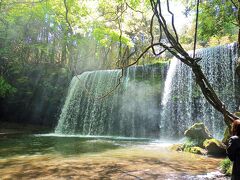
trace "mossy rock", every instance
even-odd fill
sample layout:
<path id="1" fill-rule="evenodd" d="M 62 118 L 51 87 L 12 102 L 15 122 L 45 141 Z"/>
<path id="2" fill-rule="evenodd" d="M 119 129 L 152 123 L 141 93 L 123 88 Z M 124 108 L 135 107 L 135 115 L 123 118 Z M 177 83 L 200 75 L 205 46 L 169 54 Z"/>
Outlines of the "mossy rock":
<path id="1" fill-rule="evenodd" d="M 224 132 L 224 139 L 223 137 L 222 141 L 226 146 L 228 143 L 228 141 L 231 136 L 229 128 L 227 127 Z"/>
<path id="2" fill-rule="evenodd" d="M 192 147 L 187 147 L 183 149 L 185 150 L 183 151 L 188 152 L 196 154 L 205 155 L 207 154 L 207 151 L 206 150 L 196 146 Z"/>
<path id="3" fill-rule="evenodd" d="M 181 151 L 193 153 L 195 154 L 206 155 L 207 153 L 207 151 L 201 148 L 196 146 L 192 146 L 192 147 L 188 145 L 184 144 L 174 144 L 169 148 L 174 151 L 178 151 L 183 152 Z"/>
<path id="4" fill-rule="evenodd" d="M 183 151 L 184 147 L 183 148 L 183 144 L 173 144 L 170 148 L 170 150 L 177 151 Z"/>
<path id="5" fill-rule="evenodd" d="M 212 139 L 208 139 L 203 142 L 203 145 L 206 150 L 207 150 L 207 154 L 214 156 L 225 156 L 226 154 L 226 146 L 220 141 L 213 138 Z"/>
<path id="6" fill-rule="evenodd" d="M 202 123 L 195 123 L 195 124 L 185 131 L 184 135 L 189 139 L 192 141 L 197 142 L 197 144 L 195 145 L 202 147 L 203 143 L 206 139 L 211 139 L 212 137 L 212 136 L 206 126 Z"/>

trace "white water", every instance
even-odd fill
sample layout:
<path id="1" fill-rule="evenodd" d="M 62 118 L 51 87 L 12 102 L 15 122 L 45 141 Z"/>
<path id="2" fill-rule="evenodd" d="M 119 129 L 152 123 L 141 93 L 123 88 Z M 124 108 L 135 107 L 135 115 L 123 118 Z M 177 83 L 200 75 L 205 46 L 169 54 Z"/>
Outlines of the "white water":
<path id="1" fill-rule="evenodd" d="M 67 97 L 61 113 L 57 127 L 55 129 L 55 133 L 62 134 L 74 134 L 78 133 L 85 134 L 91 134 L 96 135 L 109 133 L 113 125 L 112 118 L 112 113 L 115 105 L 117 104 L 116 99 L 113 94 L 109 96 L 105 99 L 100 100 L 99 98 L 107 93 L 116 86 L 118 79 L 120 75 L 120 70 L 105 70 L 103 71 L 86 72 L 72 79 Z M 108 101 L 108 104 L 104 103 L 104 101 Z M 107 120 L 108 124 L 104 123 Z"/>
<path id="2" fill-rule="evenodd" d="M 163 94 L 161 105 L 165 106 L 167 103 L 170 97 L 171 92 L 171 88 L 174 76 L 175 76 L 177 65 L 180 62 L 175 58 L 174 57 L 171 61 L 171 63 L 169 69 L 167 73 L 167 76 L 165 82 Z"/>
<path id="3" fill-rule="evenodd" d="M 171 136 L 182 135 L 187 128 L 197 122 L 204 122 L 215 137 L 220 138 L 222 137 L 224 128 L 224 123 L 222 115 L 213 108 L 204 98 L 199 87 L 195 83 L 194 77 L 190 68 L 178 60 L 178 62 L 172 60 L 169 70 L 169 75 L 166 80 L 165 83 L 166 92 L 164 91 L 162 102 L 163 105 L 161 115 L 161 136 Z M 197 51 L 197 56 L 202 58 L 200 63 L 205 74 L 222 101 L 225 103 L 229 110 L 233 112 L 237 110 L 238 105 L 236 104 L 235 83 L 235 70 L 237 55 L 237 49 L 236 44 L 232 44 L 228 45 L 202 49 Z"/>
<path id="4" fill-rule="evenodd" d="M 216 137 L 221 137 L 224 130 L 224 122 L 220 113 L 214 110 L 204 98 L 199 88 L 196 84 L 191 69 L 176 59 L 172 60 L 167 73 L 165 73 L 165 66 L 138 66 L 129 68 L 126 73 L 128 75 L 122 79 L 122 83 L 114 93 L 101 100 L 97 99 L 106 93 L 110 90 L 117 84 L 120 74 L 120 70 L 106 70 L 87 72 L 73 78 L 69 88 L 69 91 L 56 128 L 54 133 L 74 135 L 76 134 L 89 135 L 101 135 L 114 136 L 162 138 L 182 137 L 185 130 L 196 122 L 203 122 Z M 231 111 L 235 111 L 239 105 L 236 103 L 235 80 L 235 70 L 237 54 L 237 49 L 236 44 L 227 45 L 211 48 L 202 49 L 197 51 L 197 56 L 203 58 L 200 62 L 204 72 L 218 95 Z M 165 78 L 165 85 L 162 83 Z"/>
<path id="5" fill-rule="evenodd" d="M 110 95 L 102 99 L 97 98 L 107 93 L 117 84 L 120 74 L 120 70 L 104 70 L 100 71 L 86 72 L 72 79 L 67 97 L 61 113 L 57 127 L 55 129 L 55 134 L 67 134 L 72 135 L 76 134 L 89 135 L 128 136 L 127 137 L 159 137 L 158 118 L 160 113 L 159 110 L 161 91 L 161 87 L 159 79 L 164 77 L 164 68 L 149 66 L 138 66 L 129 68 L 126 72 L 127 76 L 123 78 L 120 86 Z"/>

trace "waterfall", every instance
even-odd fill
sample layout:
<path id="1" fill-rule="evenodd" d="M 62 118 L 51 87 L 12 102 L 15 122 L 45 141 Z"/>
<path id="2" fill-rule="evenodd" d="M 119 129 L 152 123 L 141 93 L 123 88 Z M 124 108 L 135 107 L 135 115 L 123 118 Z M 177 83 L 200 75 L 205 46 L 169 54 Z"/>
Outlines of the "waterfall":
<path id="1" fill-rule="evenodd" d="M 69 87 L 69 91 L 62 109 L 58 124 L 55 129 L 55 133 L 63 134 L 102 135 L 127 136 L 130 137 L 151 137 L 155 138 L 178 137 L 182 137 L 185 130 L 196 122 L 204 122 L 205 124 L 214 135 L 217 138 L 222 136 L 225 127 L 222 115 L 218 112 L 205 100 L 200 89 L 196 84 L 191 69 L 177 59 L 173 59 L 170 63 L 169 67 L 167 63 L 161 64 L 131 67 L 127 69 L 119 87 L 113 93 L 102 99 L 98 98 L 111 90 L 118 82 L 121 72 L 120 70 L 102 70 L 86 72 L 73 78 Z M 237 44 L 228 45 L 202 49 L 197 51 L 197 56 L 202 58 L 200 63 L 206 76 L 221 100 L 225 103 L 229 110 L 233 112 L 237 110 L 235 80 L 235 70 L 237 55 Z"/>
<path id="2" fill-rule="evenodd" d="M 173 59 L 172 59 L 169 69 L 167 73 L 167 76 L 165 82 L 163 94 L 162 100 L 161 104 L 162 104 L 164 108 L 162 109 L 165 109 L 165 107 L 170 97 L 171 92 L 171 88 L 173 80 L 173 78 L 175 74 L 178 62 L 179 61 L 175 58 Z"/>
<path id="3" fill-rule="evenodd" d="M 213 133 L 215 137 L 219 138 L 223 136 L 224 127 L 225 127 L 222 115 L 213 108 L 205 99 L 202 94 L 200 89 L 196 84 L 191 69 L 186 65 L 177 60 L 172 60 L 165 83 L 165 88 L 162 101 L 162 108 L 160 126 L 161 124 L 161 136 L 181 136 L 185 130 L 196 122 L 203 122 L 209 129 Z M 201 57 L 200 65 L 201 65 L 205 74 L 219 97 L 225 104 L 229 110 L 233 112 L 237 110 L 235 90 L 235 70 L 237 55 L 237 44 L 231 44 L 228 45 L 202 49 L 197 51 L 197 57 Z"/>
<path id="4" fill-rule="evenodd" d="M 59 119 L 57 127 L 55 129 L 55 133 L 64 134 L 88 134 L 97 135 L 109 132 L 115 124 L 112 120 L 112 116 L 114 109 L 115 105 L 117 104 L 115 95 L 110 95 L 105 99 L 98 99 L 102 96 L 107 93 L 116 86 L 118 79 L 120 75 L 120 70 L 99 70 L 101 71 L 85 72 L 78 76 L 73 77 L 70 85 L 68 94 Z M 107 121 L 109 123 L 104 123 Z M 107 103 L 104 102 L 107 101 Z"/>
<path id="5" fill-rule="evenodd" d="M 159 81 L 165 77 L 167 67 L 165 64 L 163 67 L 159 66 L 142 66 L 130 67 L 127 71 L 128 82 L 126 84 L 124 91 L 121 95 L 121 105 L 119 109 L 119 114 L 120 130 L 121 130 L 120 134 L 135 137 L 159 137 L 159 131 L 160 133 L 159 124 L 161 95 L 162 90 L 164 81 Z"/>
<path id="6" fill-rule="evenodd" d="M 121 70 L 106 70 L 87 72 L 77 76 L 73 77 L 69 87 L 69 91 L 67 96 L 56 128 L 55 129 L 55 133 L 60 134 L 72 134 L 95 135 L 109 135 L 135 137 L 159 137 L 159 118 L 160 114 L 159 110 L 162 90 L 164 81 L 159 80 L 163 79 L 167 69 L 167 65 L 148 65 L 146 66 L 138 66 L 128 68 L 120 86 L 110 95 L 102 99 L 97 98 L 109 92 L 114 87 L 115 87 L 120 76 Z"/>

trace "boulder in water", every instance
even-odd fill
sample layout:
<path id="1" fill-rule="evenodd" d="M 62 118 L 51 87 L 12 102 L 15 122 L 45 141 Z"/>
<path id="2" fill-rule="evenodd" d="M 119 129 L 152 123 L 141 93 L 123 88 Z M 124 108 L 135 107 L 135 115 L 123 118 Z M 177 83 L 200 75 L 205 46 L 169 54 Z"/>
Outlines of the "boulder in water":
<path id="1" fill-rule="evenodd" d="M 196 142 L 197 147 L 198 146 L 201 146 L 202 148 L 203 142 L 207 139 L 212 139 L 212 136 L 206 126 L 202 123 L 195 123 L 195 124 L 185 131 L 184 135 L 189 139 L 192 141 Z"/>
<path id="2" fill-rule="evenodd" d="M 184 144 L 180 145 L 179 144 L 174 146 L 171 148 L 172 150 L 189 152 L 191 153 L 205 155 L 207 154 L 215 156 L 222 156 L 226 155 L 226 146 L 220 141 L 213 138 L 209 131 L 203 123 L 195 123 L 195 124 L 185 131 L 184 135 L 187 137 L 187 140 Z M 227 129 L 226 132 L 228 131 L 229 132 Z"/>
<path id="3" fill-rule="evenodd" d="M 211 139 L 206 139 L 203 143 L 204 148 L 207 150 L 207 154 L 215 156 L 225 156 L 226 154 L 226 146 L 220 141 L 213 138 Z"/>

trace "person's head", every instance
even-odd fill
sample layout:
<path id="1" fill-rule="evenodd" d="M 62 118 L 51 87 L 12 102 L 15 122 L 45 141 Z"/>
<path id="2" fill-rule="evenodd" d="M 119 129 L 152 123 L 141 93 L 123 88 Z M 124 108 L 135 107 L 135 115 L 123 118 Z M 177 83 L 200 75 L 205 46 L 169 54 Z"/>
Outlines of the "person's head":
<path id="1" fill-rule="evenodd" d="M 232 135 L 240 136 L 240 119 L 236 120 L 235 120 L 232 125 Z"/>

